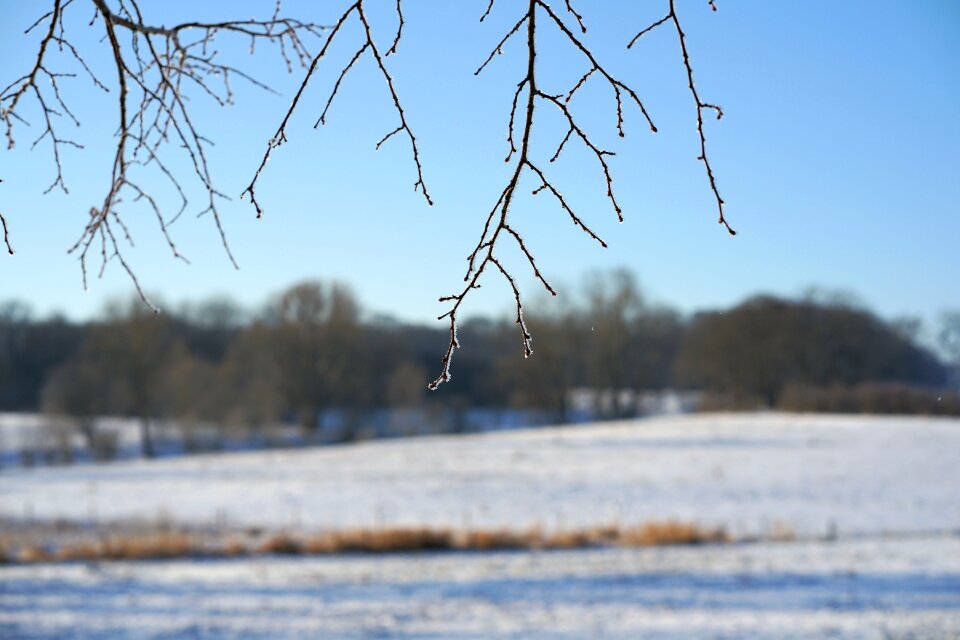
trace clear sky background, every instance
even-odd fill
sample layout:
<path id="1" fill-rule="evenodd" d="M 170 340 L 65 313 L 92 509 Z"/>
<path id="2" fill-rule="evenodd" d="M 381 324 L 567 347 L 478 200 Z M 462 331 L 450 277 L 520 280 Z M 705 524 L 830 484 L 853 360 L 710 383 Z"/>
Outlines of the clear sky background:
<path id="1" fill-rule="evenodd" d="M 737 238 L 721 229 L 698 153 L 694 111 L 675 34 L 666 27 L 650 34 L 629 52 L 624 47 L 637 31 L 666 13 L 666 0 L 575 2 L 590 29 L 583 39 L 616 76 L 639 91 L 661 132 L 651 135 L 635 108 L 626 107 L 626 139 L 615 137 L 613 95 L 598 82 L 575 99 L 574 109 L 600 141 L 618 154 L 610 163 L 626 222 L 617 225 L 596 160 L 575 149 L 554 166 L 544 162 L 566 131 L 556 116 L 540 106 L 534 146 L 556 184 L 611 247 L 605 251 L 576 229 L 548 196 L 528 197 L 528 182 L 511 215 L 550 281 L 573 286 L 591 270 L 626 267 L 634 271 L 650 297 L 687 311 L 731 305 L 758 291 L 794 295 L 811 285 L 850 290 L 886 318 L 911 315 L 932 319 L 943 309 L 960 307 L 960 8 L 953 0 L 776 2 L 767 0 L 717 0 L 719 12 L 711 12 L 705 0 L 677 0 L 702 98 L 724 106 L 725 118 L 707 123 L 708 148 Z M 171 230 L 190 267 L 171 258 L 150 211 L 133 205 L 124 209 L 137 246 L 125 252 L 144 286 L 169 304 L 223 294 L 252 307 L 295 281 L 311 277 L 349 282 L 366 308 L 409 320 L 430 322 L 447 308 L 436 299 L 461 287 L 466 258 L 507 179 L 506 126 L 513 89 L 524 73 L 524 38 L 516 38 L 480 77 L 472 73 L 523 11 L 517 0 L 497 0 L 491 18 L 479 23 L 487 0 L 408 0 L 402 47 L 388 60 L 411 126 L 418 137 L 433 208 L 411 189 L 416 176 L 407 141 L 398 135 L 376 153 L 373 145 L 398 123 L 385 88 L 369 56 L 361 60 L 342 87 L 324 128 L 312 127 L 341 68 L 359 46 L 356 25 L 342 32 L 288 128 L 289 142 L 274 154 L 257 192 L 267 214 L 259 221 L 249 203 L 237 199 L 222 206 L 228 238 L 242 268 L 235 272 L 220 247 L 212 219 L 184 216 Z M 64 82 L 64 94 L 83 126 L 59 125 L 87 148 L 65 152 L 64 167 L 70 194 L 41 195 L 55 174 L 47 142 L 29 148 L 40 129 L 35 107 L 24 112 L 34 126 L 17 125 L 17 148 L 0 152 L 0 208 L 9 219 L 16 256 L 0 256 L 0 300 L 22 299 L 42 313 L 59 310 L 74 318 L 90 317 L 110 298 L 133 291 L 126 274 L 115 263 L 84 293 L 76 258 L 65 254 L 108 187 L 117 93 L 103 94 L 80 77 Z M 287 75 L 278 57 L 266 48 L 247 58 L 245 41 L 223 42 L 222 51 L 282 94 L 278 96 L 240 85 L 235 106 L 222 109 L 193 93 L 199 127 L 217 144 L 210 157 L 220 189 L 237 197 L 246 185 L 304 72 Z M 30 68 L 39 34 L 21 35 L 45 4 L 0 0 L 0 83 L 5 84 Z M 149 21 L 169 24 L 181 19 L 269 16 L 273 2 L 191 3 L 142 1 Z M 546 91 L 566 92 L 587 67 L 545 23 L 540 28 L 540 77 Z M 78 0 L 67 11 L 68 31 L 99 75 L 114 80 L 100 26 L 87 27 L 93 9 Z M 467 314 L 507 314 L 513 302 L 507 284 L 491 272 L 464 309 Z M 285 1 L 287 14 L 330 24 L 347 3 Z M 377 40 L 388 48 L 396 22 L 387 0 L 373 13 Z M 503 251 L 528 297 L 539 293 L 528 266 L 514 251 Z M 173 196 L 157 180 L 157 197 L 172 206 Z M 190 183 L 196 211 L 203 208 L 198 184 Z M 62 70 L 77 70 L 59 57 Z"/>

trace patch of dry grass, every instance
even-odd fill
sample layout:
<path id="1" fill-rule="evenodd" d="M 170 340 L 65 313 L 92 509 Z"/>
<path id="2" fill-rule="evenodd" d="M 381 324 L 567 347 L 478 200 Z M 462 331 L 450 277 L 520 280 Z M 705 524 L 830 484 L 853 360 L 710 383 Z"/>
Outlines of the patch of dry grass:
<path id="1" fill-rule="evenodd" d="M 569 549 L 611 545 L 616 544 L 622 529 L 618 525 L 608 524 L 583 529 L 563 530 L 554 532 L 544 537 L 543 547 L 549 549 Z"/>
<path id="2" fill-rule="evenodd" d="M 250 550 L 247 544 L 242 540 L 235 537 L 230 537 L 219 550 L 219 554 L 225 557 L 237 557 L 249 555 Z"/>
<path id="3" fill-rule="evenodd" d="M 729 540 L 723 528 L 705 528 L 697 524 L 672 520 L 660 522 L 652 521 L 636 527 L 621 530 L 616 534 L 615 543 L 624 546 L 637 546 L 688 545 L 725 542 Z"/>
<path id="4" fill-rule="evenodd" d="M 264 540 L 256 547 L 256 551 L 261 554 L 298 555 L 303 552 L 303 546 L 300 540 L 285 532 L 279 532 L 268 537 Z"/>
<path id="5" fill-rule="evenodd" d="M 534 549 L 544 548 L 544 535 L 540 527 L 531 527 L 523 530 L 512 530 L 503 528 L 490 530 L 478 530 L 459 532 L 455 539 L 455 547 L 459 549 L 476 550 L 482 551 L 489 550 Z"/>
<path id="6" fill-rule="evenodd" d="M 200 555 L 202 550 L 190 536 L 182 533 L 158 533 L 144 536 L 116 536 L 97 541 L 84 541 L 60 547 L 50 559 L 69 561 L 127 560 L 141 560 L 170 559 Z"/>
<path id="7" fill-rule="evenodd" d="M 240 557 L 269 554 L 285 555 L 359 553 L 391 553 L 441 551 L 478 551 L 588 548 L 602 546 L 644 546 L 718 543 L 731 541 L 723 529 L 705 527 L 692 523 L 671 520 L 650 522 L 636 527 L 624 527 L 614 524 L 585 528 L 545 532 L 541 527 L 458 530 L 424 527 L 395 527 L 330 531 L 308 536 L 282 531 L 267 535 L 231 534 L 212 540 L 168 529 L 77 541 L 59 545 L 27 544 L 4 548 L 0 544 L 0 560 L 25 563 L 61 561 L 146 560 L 197 557 Z M 772 533 L 772 539 L 787 541 L 791 539 L 779 529 Z"/>
<path id="8" fill-rule="evenodd" d="M 197 555 L 200 550 L 187 535 L 180 533 L 167 533 L 135 538 L 131 537 L 107 539 L 103 545 L 105 559 L 139 560 L 158 559 L 165 559 Z"/>
<path id="9" fill-rule="evenodd" d="M 48 562 L 54 559 L 53 555 L 50 551 L 43 547 L 38 545 L 33 545 L 21 548 L 15 558 L 16 561 L 22 563 L 37 563 Z"/>
<path id="10" fill-rule="evenodd" d="M 57 550 L 56 559 L 63 561 L 93 561 L 99 559 L 104 555 L 100 544 L 96 542 L 85 541 L 62 546 Z"/>
<path id="11" fill-rule="evenodd" d="M 589 531 L 585 530 L 572 530 L 570 531 L 557 531 L 545 536 L 542 542 L 544 548 L 553 549 L 572 549 L 588 547 L 594 545 Z"/>

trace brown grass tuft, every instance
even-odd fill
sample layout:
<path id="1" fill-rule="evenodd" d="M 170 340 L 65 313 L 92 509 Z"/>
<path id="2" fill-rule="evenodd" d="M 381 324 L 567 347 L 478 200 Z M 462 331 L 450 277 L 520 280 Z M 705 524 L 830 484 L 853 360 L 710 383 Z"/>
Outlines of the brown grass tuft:
<path id="1" fill-rule="evenodd" d="M 237 538 L 229 538 L 219 550 L 220 554 L 227 557 L 236 557 L 249 555 L 249 548 L 243 541 Z"/>
<path id="2" fill-rule="evenodd" d="M 594 542 L 591 538 L 589 530 L 572 530 L 570 531 L 560 531 L 554 532 L 546 536 L 543 540 L 543 547 L 549 549 L 570 549 L 581 548 L 591 546 Z"/>
<path id="3" fill-rule="evenodd" d="M 527 529 L 516 531 L 507 529 L 479 530 L 459 532 L 454 539 L 454 547 L 460 549 L 487 550 L 533 549 L 544 548 L 544 537 L 542 531 L 539 527 L 531 527 Z"/>
<path id="4" fill-rule="evenodd" d="M 101 543 L 101 557 L 105 559 L 120 560 L 136 560 L 167 559 L 185 557 L 198 554 L 199 550 L 190 537 L 181 533 L 160 533 L 141 537 L 126 537 L 108 538 Z"/>
<path id="5" fill-rule="evenodd" d="M 723 528 L 705 528 L 696 524 L 671 520 L 662 522 L 649 522 L 640 526 L 621 530 L 615 541 L 619 545 L 630 546 L 686 545 L 721 542 L 727 541 L 727 536 Z"/>
<path id="6" fill-rule="evenodd" d="M 193 539 L 183 533 L 158 533 L 146 536 L 116 536 L 96 542 L 87 541 L 61 546 L 54 555 L 56 559 L 62 561 L 81 561 L 90 562 L 100 560 L 146 560 L 179 558 L 200 555 L 202 550 Z"/>
<path id="7" fill-rule="evenodd" d="M 279 532 L 265 539 L 255 550 L 259 553 L 268 554 L 297 555 L 303 552 L 303 544 L 298 540 L 286 532 Z"/>
<path id="8" fill-rule="evenodd" d="M 60 547 L 56 554 L 56 558 L 61 561 L 84 561 L 88 562 L 98 560 L 103 557 L 103 551 L 101 545 L 93 542 L 81 542 Z"/>
<path id="9" fill-rule="evenodd" d="M 24 563 L 37 563 L 48 562 L 54 559 L 53 555 L 45 548 L 37 545 L 24 547 L 20 549 L 16 557 L 19 562 Z"/>
<path id="10" fill-rule="evenodd" d="M 621 529 L 620 525 L 610 524 L 593 527 L 589 531 L 589 536 L 592 543 L 599 544 L 610 544 L 614 542 L 620 534 Z"/>

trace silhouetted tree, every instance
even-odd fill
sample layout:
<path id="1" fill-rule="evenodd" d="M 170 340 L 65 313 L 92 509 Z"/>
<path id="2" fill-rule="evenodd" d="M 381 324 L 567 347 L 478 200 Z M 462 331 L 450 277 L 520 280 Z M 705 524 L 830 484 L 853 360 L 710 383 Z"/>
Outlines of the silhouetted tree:
<path id="1" fill-rule="evenodd" d="M 161 386 L 161 412 L 163 416 L 174 420 L 187 450 L 199 450 L 205 448 L 217 448 L 222 444 L 227 424 L 225 417 L 233 401 L 216 365 L 193 354 L 181 343 L 175 343 L 164 365 L 163 374 L 159 382 Z M 208 435 L 216 438 L 201 438 L 201 430 L 206 431 Z"/>
<path id="2" fill-rule="evenodd" d="M 351 293 L 342 284 L 327 285 L 314 281 L 295 285 L 279 296 L 268 312 L 268 318 L 273 327 L 275 351 L 280 375 L 280 388 L 286 405 L 296 411 L 301 427 L 312 429 L 318 427 L 321 409 L 333 407 L 358 407 L 365 393 L 363 338 L 359 323 L 359 309 Z"/>
<path id="3" fill-rule="evenodd" d="M 796 302 L 761 295 L 728 311 L 701 314 L 695 318 L 684 339 L 677 361 L 677 374 L 683 382 L 731 394 L 743 401 L 757 400 L 769 406 L 775 406 L 779 395 L 790 382 L 815 386 L 852 385 L 864 382 L 907 382 L 917 384 L 943 384 L 944 370 L 933 355 L 908 341 L 899 333 L 868 312 L 845 305 L 826 306 L 810 302 Z"/>
<path id="4" fill-rule="evenodd" d="M 75 352 L 83 337 L 83 329 L 77 325 L 57 317 L 42 319 L 34 318 L 28 306 L 17 302 L 0 303 L 0 410 L 21 411 L 36 409 L 41 401 L 40 393 L 46 379 L 54 369 Z"/>
<path id="5" fill-rule="evenodd" d="M 94 358 L 105 368 L 116 389 L 117 412 L 136 417 L 139 421 L 142 453 L 145 457 L 153 457 L 156 452 L 151 422 L 163 413 L 163 378 L 175 342 L 171 317 L 154 313 L 135 300 L 112 303 L 107 309 L 105 322 L 92 327 L 81 349 L 87 357 Z"/>
<path id="6" fill-rule="evenodd" d="M 97 418 L 109 413 L 114 406 L 111 400 L 113 394 L 111 373 L 103 364 L 86 355 L 82 355 L 66 362 L 51 372 L 43 388 L 42 410 L 47 414 L 65 416 L 75 421 L 77 429 L 84 439 L 87 447 L 95 459 L 109 459 L 114 454 L 115 440 L 108 435 L 99 433 L 96 424 Z"/>
<path id="7" fill-rule="evenodd" d="M 227 354 L 218 371 L 220 382 L 229 401 L 220 418 L 226 423 L 244 426 L 258 432 L 277 424 L 280 420 L 283 408 L 283 394 L 281 388 L 281 363 L 275 351 L 276 347 L 272 330 L 260 322 L 256 322 L 237 334 L 228 349 Z"/>
<path id="8" fill-rule="evenodd" d="M 526 360 L 519 365 L 514 364 L 512 354 L 502 354 L 499 360 L 499 376 L 509 390 L 509 401 L 512 406 L 546 411 L 549 421 L 563 423 L 570 419 L 571 391 L 583 381 L 584 339 L 583 324 L 570 308 L 552 308 L 547 304 L 537 306 L 537 312 L 529 314 L 528 323 L 532 331 L 536 332 L 538 347 L 537 357 Z"/>

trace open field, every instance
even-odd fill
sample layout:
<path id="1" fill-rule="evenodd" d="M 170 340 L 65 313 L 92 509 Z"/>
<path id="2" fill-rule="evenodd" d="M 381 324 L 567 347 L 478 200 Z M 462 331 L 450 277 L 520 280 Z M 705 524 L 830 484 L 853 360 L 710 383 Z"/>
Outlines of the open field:
<path id="1" fill-rule="evenodd" d="M 384 441 L 321 449 L 262 452 L 73 467 L 5 470 L 0 473 L 0 515 L 9 522 L 63 518 L 80 523 L 141 522 L 209 529 L 308 532 L 419 526 L 453 531 L 538 528 L 546 533 L 615 525 L 624 529 L 672 519 L 725 530 L 733 540 L 797 538 L 793 541 L 673 547 L 395 554 L 19 565 L 0 567 L 0 638 L 278 637 L 541 638 L 611 637 L 960 638 L 960 421 L 941 419 L 730 414 L 445 438 Z"/>
<path id="2" fill-rule="evenodd" d="M 466 436 L 377 441 L 351 446 L 200 456 L 161 460 L 0 472 L 0 517 L 83 520 L 165 519 L 196 526 L 219 525 L 317 529 L 402 525 L 445 527 L 575 528 L 607 524 L 632 525 L 671 519 L 723 527 L 734 537 L 760 533 L 781 522 L 800 536 L 816 536 L 834 530 L 840 534 L 960 530 L 960 421 L 944 419 L 729 414 Z"/>

